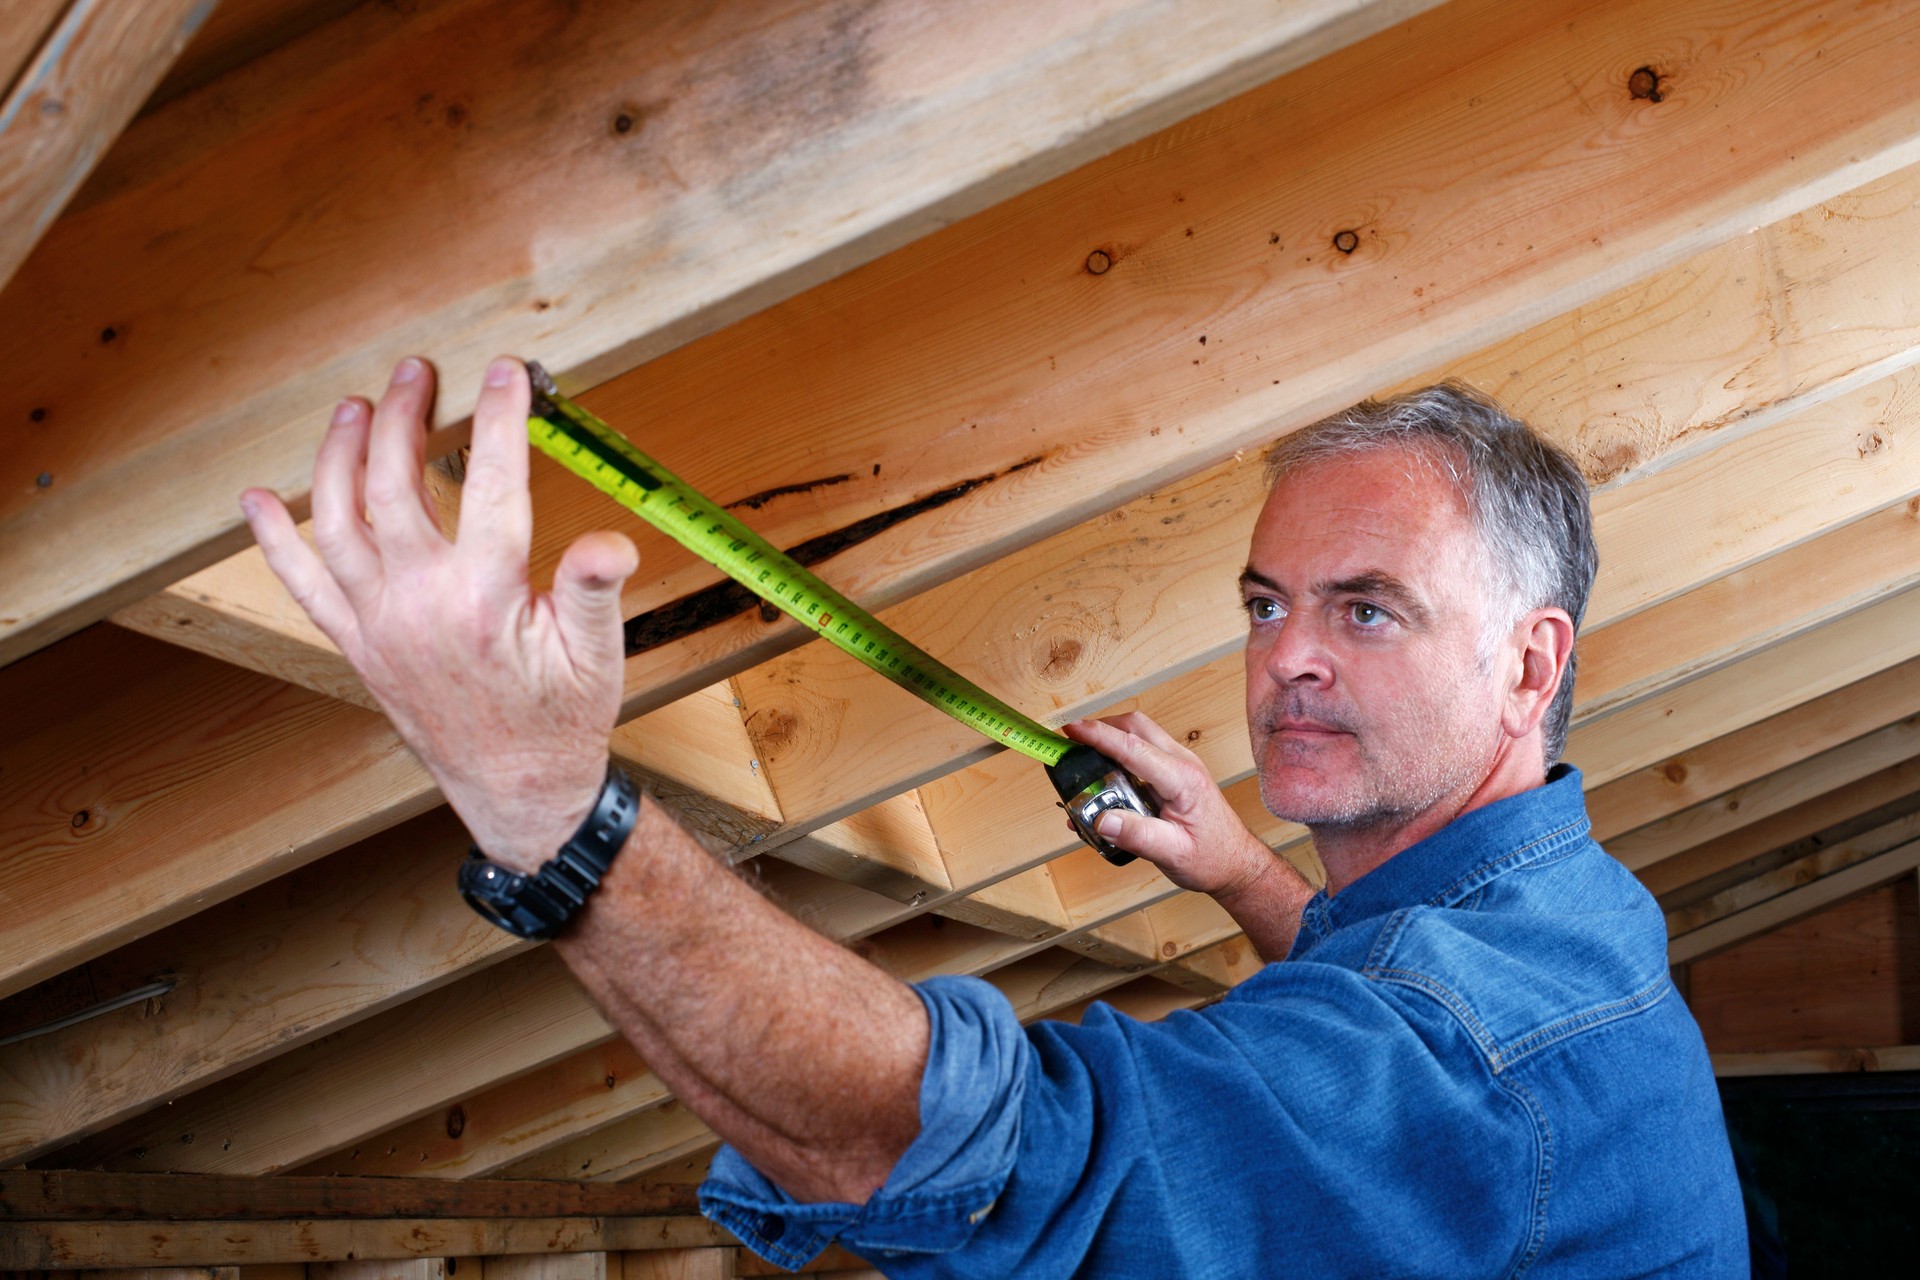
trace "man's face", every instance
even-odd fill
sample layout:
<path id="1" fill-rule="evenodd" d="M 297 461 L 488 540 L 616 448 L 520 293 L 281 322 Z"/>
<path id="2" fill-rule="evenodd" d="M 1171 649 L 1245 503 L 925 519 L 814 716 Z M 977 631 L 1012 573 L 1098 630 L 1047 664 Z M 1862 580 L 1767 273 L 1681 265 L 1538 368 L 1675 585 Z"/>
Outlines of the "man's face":
<path id="1" fill-rule="evenodd" d="M 1276 816 L 1313 826 L 1363 828 L 1402 821 L 1455 796 L 1463 798 L 1484 778 L 1498 747 L 1504 653 L 1485 663 L 1479 647 L 1489 609 L 1489 574 L 1481 541 L 1453 484 L 1420 455 L 1389 448 L 1309 466 L 1276 486 L 1256 524 L 1242 590 L 1250 627 L 1246 655 L 1248 720 L 1264 802 Z"/>

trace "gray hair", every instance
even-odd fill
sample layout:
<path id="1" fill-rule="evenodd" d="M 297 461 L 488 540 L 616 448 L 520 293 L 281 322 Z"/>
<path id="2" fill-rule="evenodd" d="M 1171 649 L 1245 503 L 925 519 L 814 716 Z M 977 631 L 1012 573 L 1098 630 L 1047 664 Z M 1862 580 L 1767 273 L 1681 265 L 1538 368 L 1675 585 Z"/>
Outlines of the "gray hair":
<path id="1" fill-rule="evenodd" d="M 1598 567 L 1587 483 L 1570 456 L 1481 393 L 1461 383 L 1449 381 L 1384 400 L 1369 399 L 1280 440 L 1267 455 L 1269 484 L 1315 464 L 1385 449 L 1404 449 L 1429 460 L 1457 487 L 1485 547 L 1496 583 L 1513 603 L 1507 626 L 1535 607 L 1552 606 L 1564 610 L 1579 628 Z M 1577 648 L 1544 721 L 1545 762 L 1554 763 L 1563 751 L 1572 705 Z"/>

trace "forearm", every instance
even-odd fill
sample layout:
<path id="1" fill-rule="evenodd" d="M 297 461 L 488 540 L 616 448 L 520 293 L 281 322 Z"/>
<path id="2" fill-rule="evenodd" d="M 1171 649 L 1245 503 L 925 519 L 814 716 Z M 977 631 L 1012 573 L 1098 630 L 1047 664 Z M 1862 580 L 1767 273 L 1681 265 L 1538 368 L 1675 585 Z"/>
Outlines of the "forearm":
<path id="1" fill-rule="evenodd" d="M 1259 871 L 1249 879 L 1214 892 L 1211 896 L 1240 926 L 1264 962 L 1282 961 L 1290 951 L 1299 928 L 1302 911 L 1314 892 L 1313 887 L 1292 865 L 1278 855 L 1269 853 L 1260 865 Z"/>
<path id="2" fill-rule="evenodd" d="M 862 1202 L 877 1188 L 919 1130 L 919 1090 L 930 1032 L 920 999 L 900 982 L 793 920 L 701 849 L 660 804 L 648 797 L 628 844 L 582 917 L 554 945 L 579 979 L 677 1097 L 786 1191 L 800 1199 Z"/>

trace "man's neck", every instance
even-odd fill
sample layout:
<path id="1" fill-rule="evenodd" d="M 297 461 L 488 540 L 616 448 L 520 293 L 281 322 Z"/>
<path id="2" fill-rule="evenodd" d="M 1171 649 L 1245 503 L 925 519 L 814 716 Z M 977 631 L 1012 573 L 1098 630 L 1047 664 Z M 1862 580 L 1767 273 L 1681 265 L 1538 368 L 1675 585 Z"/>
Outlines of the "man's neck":
<path id="1" fill-rule="evenodd" d="M 1333 896 L 1410 847 L 1442 830 L 1464 814 L 1543 784 L 1545 772 L 1540 752 L 1501 752 L 1478 783 L 1444 797 L 1413 815 L 1397 815 L 1370 824 L 1309 827 L 1317 852 L 1327 872 L 1326 894 Z"/>

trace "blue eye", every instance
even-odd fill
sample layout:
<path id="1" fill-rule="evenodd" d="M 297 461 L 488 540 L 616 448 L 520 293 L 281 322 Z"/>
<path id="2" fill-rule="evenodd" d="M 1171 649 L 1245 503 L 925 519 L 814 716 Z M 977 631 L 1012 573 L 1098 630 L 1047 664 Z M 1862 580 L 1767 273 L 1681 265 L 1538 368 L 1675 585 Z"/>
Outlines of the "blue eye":
<path id="1" fill-rule="evenodd" d="M 1391 615 L 1377 605 L 1363 601 L 1357 601 L 1350 606 L 1351 617 L 1356 624 L 1367 628 L 1377 627 L 1390 620 Z"/>
<path id="2" fill-rule="evenodd" d="M 1243 604 L 1254 623 L 1268 623 L 1283 620 L 1287 613 L 1279 601 L 1272 598 L 1255 596 L 1246 600 Z"/>

